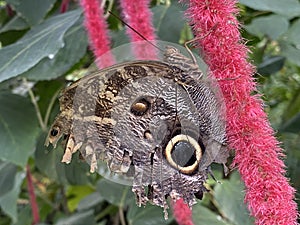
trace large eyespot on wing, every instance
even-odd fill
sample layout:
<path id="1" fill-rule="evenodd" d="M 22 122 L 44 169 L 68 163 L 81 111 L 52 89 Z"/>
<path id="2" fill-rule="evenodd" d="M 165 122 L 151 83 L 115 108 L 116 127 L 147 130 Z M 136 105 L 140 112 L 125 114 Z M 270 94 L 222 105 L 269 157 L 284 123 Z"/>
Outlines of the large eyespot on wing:
<path id="1" fill-rule="evenodd" d="M 165 156 L 168 163 L 173 167 L 177 169 L 182 173 L 189 175 L 194 173 L 197 169 L 199 165 L 200 160 L 202 156 L 202 151 L 201 147 L 197 141 L 192 137 L 187 135 L 181 134 L 174 136 L 168 143 L 165 149 Z"/>

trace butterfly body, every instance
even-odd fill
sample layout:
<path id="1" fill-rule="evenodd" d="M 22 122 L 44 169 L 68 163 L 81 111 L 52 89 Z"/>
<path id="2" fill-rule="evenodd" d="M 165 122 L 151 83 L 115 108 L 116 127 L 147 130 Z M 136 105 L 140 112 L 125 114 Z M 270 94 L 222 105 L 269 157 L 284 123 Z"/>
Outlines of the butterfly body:
<path id="1" fill-rule="evenodd" d="M 209 81 L 202 78 L 202 73 L 192 61 L 178 52 L 176 48 L 167 48 L 165 55 L 165 61 L 138 61 L 120 64 L 104 69 L 93 75 L 87 76 L 68 87 L 62 92 L 60 99 L 60 113 L 55 120 L 49 132 L 46 144 L 52 143 L 55 147 L 58 140 L 64 135 L 68 136 L 63 162 L 71 162 L 72 154 L 79 149 L 91 167 L 91 171 L 98 170 L 98 160 L 104 160 L 111 171 L 133 177 L 133 191 L 136 195 L 138 204 L 144 204 L 148 201 L 160 206 L 167 208 L 166 198 L 169 196 L 174 199 L 182 198 L 191 206 L 195 201 L 195 195 L 201 196 L 205 190 L 204 183 L 207 178 L 207 169 L 212 162 L 225 163 L 227 158 L 225 125 L 221 102 Z"/>

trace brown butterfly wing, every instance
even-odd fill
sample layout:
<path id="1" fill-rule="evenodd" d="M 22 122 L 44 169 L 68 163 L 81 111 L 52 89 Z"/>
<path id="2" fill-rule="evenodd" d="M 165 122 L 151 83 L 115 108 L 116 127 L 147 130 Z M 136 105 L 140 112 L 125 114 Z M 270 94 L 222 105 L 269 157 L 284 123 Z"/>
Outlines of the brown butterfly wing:
<path id="1" fill-rule="evenodd" d="M 79 149 L 91 167 L 91 171 L 98 171 L 99 160 L 104 160 L 112 172 L 120 173 L 133 178 L 133 188 L 139 205 L 150 201 L 157 205 L 167 208 L 166 198 L 170 196 L 174 199 L 182 198 L 191 206 L 195 201 L 195 195 L 200 196 L 205 189 L 204 184 L 207 177 L 207 169 L 212 162 L 225 163 L 228 154 L 225 148 L 225 127 L 221 104 L 210 83 L 201 78 L 201 71 L 176 50 L 167 54 L 167 63 L 152 61 L 140 61 L 121 64 L 102 70 L 95 74 L 84 78 L 67 88 L 60 98 L 61 111 L 55 120 L 49 133 L 46 143 L 55 144 L 61 136 L 68 136 L 63 162 L 70 162 L 73 153 Z M 176 60 L 180 59 L 180 66 Z M 59 130 L 58 134 L 55 130 Z"/>

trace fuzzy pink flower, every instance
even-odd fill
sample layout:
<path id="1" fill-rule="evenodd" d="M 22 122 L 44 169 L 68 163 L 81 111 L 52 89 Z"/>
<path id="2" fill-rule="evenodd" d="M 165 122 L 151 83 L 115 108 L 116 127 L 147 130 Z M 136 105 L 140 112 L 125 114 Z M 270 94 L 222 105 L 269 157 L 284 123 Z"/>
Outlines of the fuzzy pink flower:
<path id="1" fill-rule="evenodd" d="M 256 91 L 256 85 L 251 76 L 254 72 L 254 68 L 247 60 L 247 56 L 248 50 L 242 42 L 242 39 L 238 30 L 238 22 L 236 18 L 237 10 L 235 7 L 236 0 L 208 0 L 204 1 L 194 0 L 189 0 L 188 16 L 197 37 L 199 37 L 198 43 L 205 55 L 206 62 L 209 66 L 212 75 L 218 79 L 221 90 L 222 90 L 227 110 L 227 128 L 229 147 L 236 150 L 236 155 L 233 165 L 237 166 L 246 187 L 246 199 L 251 213 L 255 218 L 256 224 L 261 225 L 292 225 L 297 224 L 297 213 L 296 204 L 293 200 L 295 191 L 288 183 L 288 179 L 284 177 L 284 164 L 280 159 L 283 155 L 282 150 L 274 136 L 274 132 L 271 127 L 263 110 L 263 104 L 258 95 L 251 95 L 251 93 Z"/>
<path id="2" fill-rule="evenodd" d="M 152 22 L 152 14 L 148 6 L 149 6 L 150 0 L 140 0 L 136 1 L 128 0 L 121 0 L 120 2 L 125 22 L 127 23 L 149 41 L 155 41 L 156 35 L 155 37 L 154 28 Z M 157 52 L 155 48 L 148 43 L 146 43 L 142 37 L 137 34 L 133 29 L 127 28 L 127 32 L 133 44 L 133 48 L 135 56 L 139 59 L 157 59 Z"/>
<path id="3" fill-rule="evenodd" d="M 178 224 L 183 225 L 193 225 L 192 218 L 192 213 L 190 209 L 187 204 L 182 200 L 184 199 L 180 199 L 175 202 L 173 202 L 173 214 L 175 218 L 178 223 Z"/>
<path id="4" fill-rule="evenodd" d="M 60 6 L 60 13 L 65 13 L 68 9 L 69 5 L 69 1 L 71 0 L 63 0 Z"/>
<path id="5" fill-rule="evenodd" d="M 115 63 L 114 57 L 110 51 L 110 41 L 108 36 L 107 25 L 105 18 L 103 16 L 104 13 L 102 8 L 100 6 L 98 0 L 81 0 L 81 4 L 84 11 L 85 19 L 84 23 L 87 31 L 91 46 L 93 50 L 96 57 L 96 61 L 98 68 L 102 68 L 110 66 Z"/>

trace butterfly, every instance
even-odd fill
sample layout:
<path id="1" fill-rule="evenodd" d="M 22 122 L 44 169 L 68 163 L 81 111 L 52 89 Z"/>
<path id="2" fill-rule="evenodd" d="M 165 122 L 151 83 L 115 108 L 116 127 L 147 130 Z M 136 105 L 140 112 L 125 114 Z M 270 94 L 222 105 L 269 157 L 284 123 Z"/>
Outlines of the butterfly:
<path id="1" fill-rule="evenodd" d="M 91 172 L 99 171 L 100 161 L 104 161 L 111 172 L 132 178 L 132 190 L 135 194 L 138 206 L 144 205 L 149 201 L 153 204 L 163 207 L 165 212 L 168 208 L 167 197 L 176 200 L 181 197 L 191 207 L 195 202 L 195 197 L 201 198 L 206 189 L 204 185 L 209 173 L 209 167 L 213 162 L 225 165 L 228 155 L 226 144 L 226 137 L 224 113 L 222 102 L 211 81 L 203 78 L 203 73 L 192 59 L 185 56 L 175 47 L 167 46 L 164 53 L 164 61 L 145 60 L 122 63 L 101 70 L 94 74 L 84 77 L 63 90 L 59 99 L 60 103 L 60 111 L 50 129 L 45 144 L 51 143 L 54 147 L 62 137 L 66 139 L 65 153 L 61 162 L 69 163 L 74 153 L 79 150 L 89 164 Z"/>

